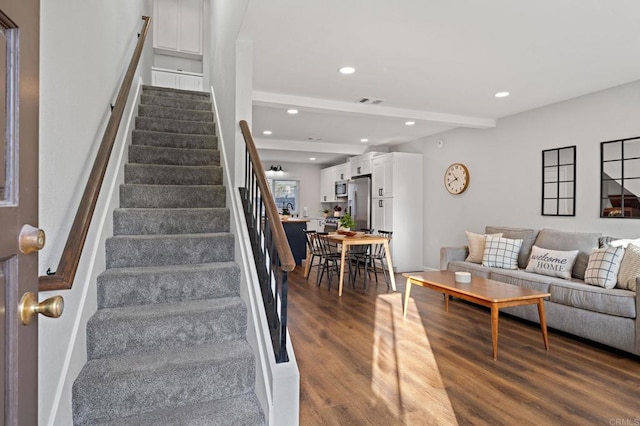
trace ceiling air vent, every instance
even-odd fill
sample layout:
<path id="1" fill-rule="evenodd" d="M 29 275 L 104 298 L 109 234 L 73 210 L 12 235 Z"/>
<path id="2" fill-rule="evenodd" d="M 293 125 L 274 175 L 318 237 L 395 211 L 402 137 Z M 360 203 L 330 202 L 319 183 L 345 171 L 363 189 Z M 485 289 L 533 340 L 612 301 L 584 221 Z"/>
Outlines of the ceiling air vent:
<path id="1" fill-rule="evenodd" d="M 368 97 L 364 97 L 357 100 L 357 102 L 361 104 L 368 104 L 375 105 L 379 104 L 383 102 L 383 99 Z"/>

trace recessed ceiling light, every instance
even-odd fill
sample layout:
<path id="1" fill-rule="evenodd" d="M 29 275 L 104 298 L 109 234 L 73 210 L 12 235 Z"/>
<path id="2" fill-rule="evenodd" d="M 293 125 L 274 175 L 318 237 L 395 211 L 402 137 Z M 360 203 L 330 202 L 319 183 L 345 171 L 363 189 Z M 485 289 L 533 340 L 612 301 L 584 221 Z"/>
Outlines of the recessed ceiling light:
<path id="1" fill-rule="evenodd" d="M 347 74 L 352 74 L 355 72 L 355 68 L 350 66 L 347 66 L 340 68 L 339 71 L 341 74 L 349 75 Z"/>
<path id="2" fill-rule="evenodd" d="M 501 92 L 496 92 L 494 96 L 498 98 L 501 98 L 509 96 L 511 94 L 508 92 L 505 91 Z"/>
<path id="3" fill-rule="evenodd" d="M 264 133 L 262 134 L 267 135 L 272 135 L 272 131 L 268 130 L 266 130 L 262 132 Z"/>
<path id="4" fill-rule="evenodd" d="M 406 120 L 405 125 L 410 126 L 415 125 L 415 121 L 407 121 Z"/>
<path id="5" fill-rule="evenodd" d="M 298 114 L 299 111 L 296 109 L 288 109 L 287 112 L 289 114 L 293 114 L 291 115 Z"/>
<path id="6" fill-rule="evenodd" d="M 317 159 L 314 157 L 310 157 L 309 159 L 310 161 L 314 161 Z"/>
<path id="7" fill-rule="evenodd" d="M 366 138 L 362 138 L 363 139 L 359 139 L 361 140 L 359 141 L 364 143 L 370 141 Z"/>

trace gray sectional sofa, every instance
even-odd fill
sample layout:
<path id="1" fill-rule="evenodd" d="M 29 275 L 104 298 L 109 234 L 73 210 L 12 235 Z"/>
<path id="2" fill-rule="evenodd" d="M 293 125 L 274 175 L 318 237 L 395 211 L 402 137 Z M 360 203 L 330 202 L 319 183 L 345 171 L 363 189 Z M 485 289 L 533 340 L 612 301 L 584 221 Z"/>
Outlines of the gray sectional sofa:
<path id="1" fill-rule="evenodd" d="M 487 226 L 485 230 L 486 234 L 502 233 L 504 238 L 524 239 L 518 259 L 518 270 L 511 270 L 485 267 L 479 264 L 466 261 L 468 250 L 467 246 L 441 248 L 440 257 L 440 270 L 469 272 L 473 275 L 550 293 L 551 297 L 545 301 L 547 322 L 549 327 L 635 354 L 640 356 L 640 321 L 637 316 L 640 311 L 640 299 L 635 291 L 618 288 L 608 289 L 583 283 L 583 279 L 590 252 L 604 245 L 614 238 L 604 237 L 600 234 L 569 232 L 547 229 L 538 231 L 531 229 Z M 539 247 L 554 250 L 580 250 L 572 271 L 572 279 L 568 280 L 524 271 L 527 265 L 531 248 L 534 244 Z M 504 309 L 504 312 L 535 322 L 540 322 L 535 305 Z M 640 276 L 636 280 L 636 289 L 640 289 Z"/>

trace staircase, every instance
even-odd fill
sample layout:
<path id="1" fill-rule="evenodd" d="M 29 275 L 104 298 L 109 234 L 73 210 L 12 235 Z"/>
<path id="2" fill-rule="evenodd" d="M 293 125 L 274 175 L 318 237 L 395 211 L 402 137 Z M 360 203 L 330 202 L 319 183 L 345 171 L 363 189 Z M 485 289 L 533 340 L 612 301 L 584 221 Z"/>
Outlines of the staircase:
<path id="1" fill-rule="evenodd" d="M 230 216 L 226 203 L 209 94 L 144 86 L 128 162 L 125 166 L 125 184 L 120 187 L 120 208 L 115 211 L 113 219 L 114 236 L 106 241 L 106 271 L 98 277 L 98 310 L 87 324 L 87 362 L 73 385 L 73 415 L 75 425 L 263 425 L 265 418 L 254 391 L 256 359 L 246 339 L 247 317 L 245 306 L 239 295 L 239 267 L 233 262 L 234 238 L 229 232 Z"/>

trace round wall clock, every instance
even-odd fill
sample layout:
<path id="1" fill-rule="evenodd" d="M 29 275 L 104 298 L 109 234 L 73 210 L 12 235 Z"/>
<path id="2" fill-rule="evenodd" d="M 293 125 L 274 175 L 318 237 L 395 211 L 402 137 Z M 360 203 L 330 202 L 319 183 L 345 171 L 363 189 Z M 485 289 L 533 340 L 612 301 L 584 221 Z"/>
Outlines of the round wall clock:
<path id="1" fill-rule="evenodd" d="M 444 183 L 445 187 L 449 193 L 456 195 L 463 193 L 468 187 L 470 178 L 468 169 L 463 163 L 453 163 L 446 169 L 444 177 Z"/>

